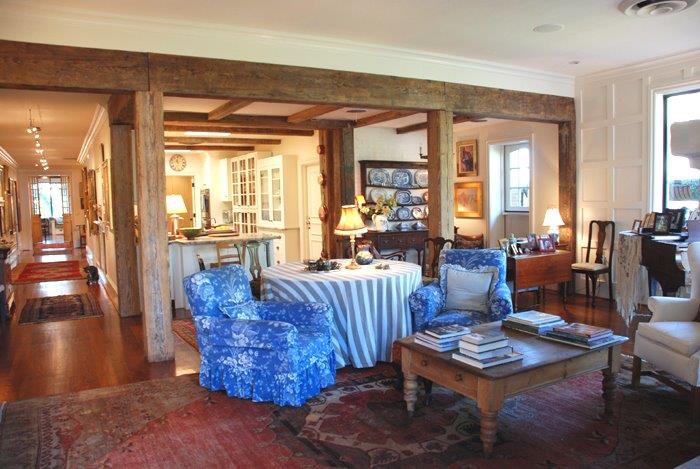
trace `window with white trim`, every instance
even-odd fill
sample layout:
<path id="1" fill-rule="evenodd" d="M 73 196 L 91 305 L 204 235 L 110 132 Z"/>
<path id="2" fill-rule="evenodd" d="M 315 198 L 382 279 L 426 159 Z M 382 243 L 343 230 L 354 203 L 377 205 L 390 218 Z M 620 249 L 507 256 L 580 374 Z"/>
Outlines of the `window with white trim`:
<path id="1" fill-rule="evenodd" d="M 504 206 L 506 212 L 529 212 L 530 182 L 530 151 L 529 142 L 522 142 L 514 144 L 508 144 L 503 146 L 505 177 L 504 185 L 505 191 L 504 195 L 505 202 Z"/>

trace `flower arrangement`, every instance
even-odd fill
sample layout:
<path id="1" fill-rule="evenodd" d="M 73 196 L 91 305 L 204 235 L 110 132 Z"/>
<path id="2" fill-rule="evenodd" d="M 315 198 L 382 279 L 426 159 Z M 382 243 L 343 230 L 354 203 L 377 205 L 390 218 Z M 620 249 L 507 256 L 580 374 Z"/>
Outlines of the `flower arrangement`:
<path id="1" fill-rule="evenodd" d="M 396 200 L 394 196 L 388 197 L 380 196 L 374 205 L 365 205 L 360 209 L 361 213 L 369 216 L 378 215 L 383 215 L 388 216 L 396 205 Z"/>

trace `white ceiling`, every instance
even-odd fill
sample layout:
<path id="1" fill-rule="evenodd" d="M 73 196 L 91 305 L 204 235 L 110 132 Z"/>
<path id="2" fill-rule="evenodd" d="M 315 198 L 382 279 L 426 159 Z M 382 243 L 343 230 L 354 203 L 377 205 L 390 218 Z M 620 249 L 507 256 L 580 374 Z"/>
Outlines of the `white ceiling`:
<path id="1" fill-rule="evenodd" d="M 646 19 L 624 16 L 617 8 L 618 0 L 297 0 L 258 0 L 254 1 L 210 0 L 205 4 L 183 0 L 35 0 L 30 3 L 75 9 L 76 13 L 89 11 L 120 15 L 120 19 L 136 18 L 219 25 L 269 31 L 273 34 L 292 34 L 310 38 L 342 40 L 481 60 L 570 75 L 580 75 L 700 48 L 700 3 L 680 14 Z M 532 27 L 546 23 L 557 23 L 565 26 L 562 31 L 548 34 L 534 33 Z M 568 63 L 575 60 L 581 61 L 577 66 Z M 164 28 L 173 26 L 163 23 Z"/>

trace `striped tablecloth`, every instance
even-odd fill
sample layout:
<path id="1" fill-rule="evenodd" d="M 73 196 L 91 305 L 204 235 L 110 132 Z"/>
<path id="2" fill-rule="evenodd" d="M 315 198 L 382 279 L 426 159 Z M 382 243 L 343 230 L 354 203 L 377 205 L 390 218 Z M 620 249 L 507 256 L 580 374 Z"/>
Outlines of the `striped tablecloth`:
<path id="1" fill-rule="evenodd" d="M 381 261 L 390 265 L 390 270 L 378 270 L 372 265 L 353 270 L 345 269 L 324 273 L 312 273 L 304 271 L 304 265 L 298 261 L 263 269 L 261 299 L 288 302 L 321 302 L 331 305 L 334 310 L 334 321 L 333 340 L 338 368 L 351 364 L 357 368 L 374 366 L 377 361 L 390 361 L 392 341 L 412 334 L 412 320 L 408 300 L 409 295 L 421 286 L 421 268 L 416 264 L 394 261 Z"/>

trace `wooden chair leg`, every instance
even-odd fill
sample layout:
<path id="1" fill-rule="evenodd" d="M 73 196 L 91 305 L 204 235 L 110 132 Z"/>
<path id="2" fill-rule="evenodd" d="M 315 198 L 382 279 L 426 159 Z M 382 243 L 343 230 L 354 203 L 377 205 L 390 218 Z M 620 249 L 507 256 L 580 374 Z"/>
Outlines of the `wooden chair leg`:
<path id="1" fill-rule="evenodd" d="M 632 387 L 636 389 L 639 386 L 641 377 L 641 367 L 642 361 L 640 357 L 634 356 L 633 359 L 632 375 L 632 379 L 631 383 Z"/>
<path id="2" fill-rule="evenodd" d="M 700 386 L 691 386 L 690 390 L 691 410 L 692 421 L 696 423 L 700 422 Z"/>
<path id="3" fill-rule="evenodd" d="M 586 296 L 587 300 L 590 296 L 589 285 L 589 276 L 588 274 L 584 274 L 585 280 L 585 286 Z"/>
<path id="4" fill-rule="evenodd" d="M 609 299 L 609 306 L 612 307 L 614 301 L 613 292 L 613 288 L 612 277 L 611 272 L 608 272 L 608 279 Z"/>
<path id="5" fill-rule="evenodd" d="M 592 276 L 591 274 L 592 291 L 592 295 L 591 306 L 595 308 L 597 289 L 597 280 L 598 276 L 594 274 Z"/>

